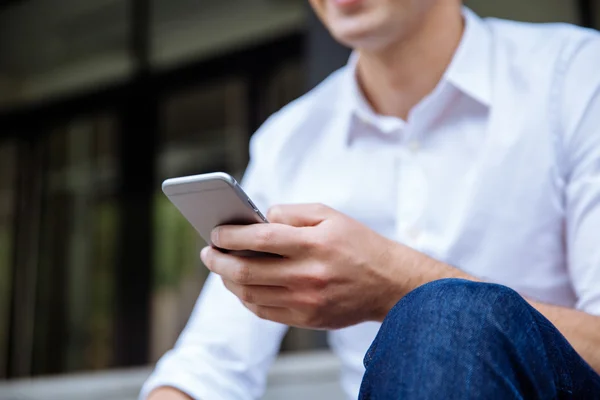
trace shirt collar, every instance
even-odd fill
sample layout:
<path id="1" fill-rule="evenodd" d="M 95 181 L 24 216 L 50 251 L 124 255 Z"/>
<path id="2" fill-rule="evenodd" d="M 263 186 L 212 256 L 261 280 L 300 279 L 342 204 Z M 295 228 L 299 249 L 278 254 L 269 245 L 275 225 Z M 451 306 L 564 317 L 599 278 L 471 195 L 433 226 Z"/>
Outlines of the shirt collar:
<path id="1" fill-rule="evenodd" d="M 482 104 L 489 107 L 492 99 L 491 86 L 492 48 L 491 35 L 488 27 L 483 20 L 467 7 L 463 7 L 463 15 L 465 22 L 465 27 L 462 39 L 449 66 L 446 71 L 443 78 L 465 94 Z"/>
<path id="2" fill-rule="evenodd" d="M 491 38 L 489 30 L 482 19 L 467 7 L 463 7 L 463 15 L 465 22 L 465 27 L 462 38 L 452 60 L 445 73 L 440 84 L 449 83 L 461 92 L 487 107 L 491 106 Z M 356 77 L 356 67 L 358 60 L 358 53 L 353 51 L 347 64 L 345 88 L 341 102 L 347 106 L 351 117 L 363 120 L 371 120 L 377 116 L 366 100 L 359 87 Z"/>

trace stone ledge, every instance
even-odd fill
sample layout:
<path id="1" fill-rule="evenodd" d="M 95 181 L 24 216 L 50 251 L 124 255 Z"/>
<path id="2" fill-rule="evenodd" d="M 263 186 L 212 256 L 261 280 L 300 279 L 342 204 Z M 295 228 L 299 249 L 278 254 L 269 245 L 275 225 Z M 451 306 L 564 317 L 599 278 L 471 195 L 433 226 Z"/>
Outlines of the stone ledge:
<path id="1" fill-rule="evenodd" d="M 151 367 L 137 368 L 65 375 L 61 376 L 14 380 L 0 383 L 0 399 L 7 400 L 135 400 L 142 384 L 151 371 Z M 307 399 L 316 400 L 329 400 L 344 399 L 339 384 L 339 362 L 335 356 L 328 351 L 319 352 L 293 353 L 283 355 L 278 358 L 270 371 L 267 392 L 263 400 L 276 400 L 280 399 L 293 400 Z"/>

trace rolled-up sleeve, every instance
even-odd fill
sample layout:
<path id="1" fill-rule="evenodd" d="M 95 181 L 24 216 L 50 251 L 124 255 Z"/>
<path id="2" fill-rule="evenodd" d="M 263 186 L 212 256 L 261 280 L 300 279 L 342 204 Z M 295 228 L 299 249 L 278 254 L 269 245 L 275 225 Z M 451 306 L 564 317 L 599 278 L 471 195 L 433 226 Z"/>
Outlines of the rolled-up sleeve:
<path id="1" fill-rule="evenodd" d="M 226 289 L 218 276 L 211 274 L 207 280 L 186 327 L 174 347 L 161 358 L 153 372 L 144 385 L 139 398 L 145 400 L 153 389 L 164 386 L 174 387 L 196 399 L 210 400 L 215 399 L 223 400 L 254 399 L 261 397 L 265 389 L 267 372 L 277 354 L 283 336 L 287 330 L 286 326 L 258 318 L 246 309 L 237 298 Z M 260 130 L 251 141 L 251 160 L 242 183 L 243 187 L 259 208 L 265 211 L 270 199 L 269 187 L 268 146 L 261 138 Z M 262 129 L 268 129 L 267 123 Z"/>
<path id="2" fill-rule="evenodd" d="M 600 35 L 594 34 L 579 50 L 572 59 L 565 81 L 564 111 L 565 131 L 564 158 L 567 166 L 566 187 L 566 236 L 569 270 L 577 298 L 577 308 L 594 315 L 600 315 Z"/>

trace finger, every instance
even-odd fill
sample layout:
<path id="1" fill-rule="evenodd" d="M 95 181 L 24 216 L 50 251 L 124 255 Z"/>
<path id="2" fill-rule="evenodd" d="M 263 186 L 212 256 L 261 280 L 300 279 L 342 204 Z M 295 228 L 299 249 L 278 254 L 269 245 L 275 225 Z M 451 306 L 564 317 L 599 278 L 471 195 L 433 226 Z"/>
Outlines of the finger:
<path id="1" fill-rule="evenodd" d="M 259 318 L 276 322 L 288 325 L 293 325 L 293 315 L 291 310 L 286 308 L 273 307 L 267 306 L 261 306 L 249 303 L 242 302 L 246 308 L 259 317 Z"/>
<path id="2" fill-rule="evenodd" d="M 289 256 L 294 255 L 303 250 L 307 242 L 306 237 L 306 233 L 294 227 L 282 224 L 268 223 L 262 224 L 257 224 L 238 226 L 240 225 L 226 225 L 215 228 L 212 232 L 211 239 L 214 245 L 220 248 L 233 251 L 248 250 L 275 254 L 283 256 Z"/>
<path id="3" fill-rule="evenodd" d="M 287 205 L 279 205 L 271 207 L 267 214 L 267 218 L 270 222 L 289 225 L 297 227 L 308 227 L 317 225 L 327 218 L 333 211 L 332 209 L 322 204 L 291 204 Z"/>
<path id="4" fill-rule="evenodd" d="M 280 307 L 287 308 L 291 306 L 291 293 L 289 289 L 283 287 L 273 286 L 265 286 L 241 285 L 229 280 L 222 278 L 223 282 L 226 288 L 242 301 L 242 302 L 261 306 Z"/>
<path id="5" fill-rule="evenodd" d="M 282 258 L 265 258 L 239 257 L 221 252 L 211 247 L 205 247 L 201 253 L 201 258 L 203 262 L 210 271 L 219 275 L 223 278 L 241 285 L 285 286 L 291 282 L 293 278 L 289 273 L 289 268 L 285 268 L 286 259 Z"/>

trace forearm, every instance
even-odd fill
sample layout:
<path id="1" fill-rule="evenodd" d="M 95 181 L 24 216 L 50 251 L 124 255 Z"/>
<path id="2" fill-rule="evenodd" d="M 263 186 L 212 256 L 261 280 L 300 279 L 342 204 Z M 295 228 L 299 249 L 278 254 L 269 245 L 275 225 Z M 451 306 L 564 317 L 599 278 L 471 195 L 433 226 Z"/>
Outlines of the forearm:
<path id="1" fill-rule="evenodd" d="M 180 391 L 174 388 L 168 387 L 161 387 L 151 392 L 147 400 L 192 400 L 192 398 Z"/>
<path id="2" fill-rule="evenodd" d="M 581 356 L 596 372 L 600 373 L 600 317 L 594 316 L 581 311 L 542 303 L 526 299 L 536 309 L 555 325 L 557 329 L 561 332 L 573 347 Z M 445 278 L 458 278 L 477 281 L 481 280 L 456 268 L 422 255 L 411 261 L 415 266 L 414 271 L 422 271 L 409 279 L 408 292 L 426 283 Z"/>

